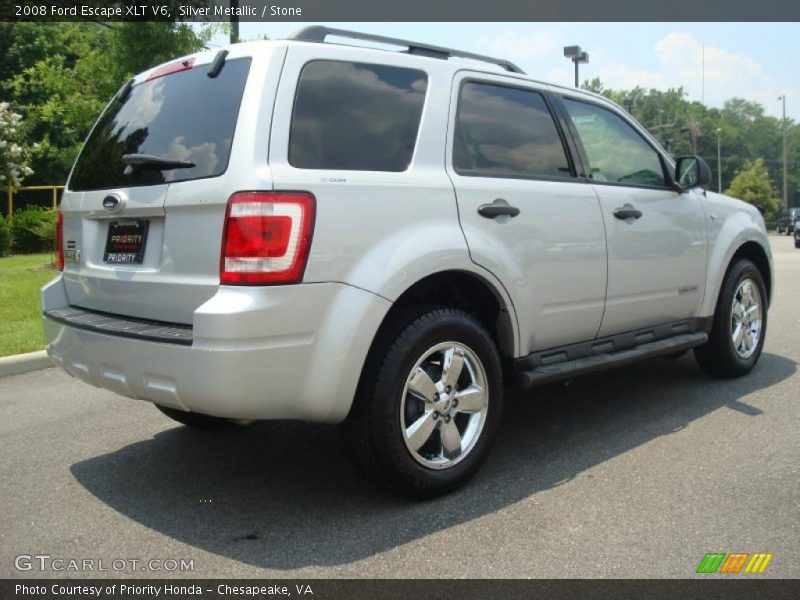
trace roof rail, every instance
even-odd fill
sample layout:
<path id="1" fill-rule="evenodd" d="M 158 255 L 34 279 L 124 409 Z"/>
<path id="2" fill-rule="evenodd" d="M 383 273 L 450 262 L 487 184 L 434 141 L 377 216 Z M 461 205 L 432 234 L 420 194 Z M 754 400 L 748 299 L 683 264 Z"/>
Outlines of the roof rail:
<path id="1" fill-rule="evenodd" d="M 328 36 L 342 37 L 391 45 L 407 47 L 406 53 L 444 59 L 455 57 L 464 58 L 494 64 L 510 72 L 521 74 L 526 73 L 510 61 L 461 51 L 453 49 L 394 38 L 320 26 L 311 26 L 302 29 L 289 36 L 289 40 L 324 43 Z"/>

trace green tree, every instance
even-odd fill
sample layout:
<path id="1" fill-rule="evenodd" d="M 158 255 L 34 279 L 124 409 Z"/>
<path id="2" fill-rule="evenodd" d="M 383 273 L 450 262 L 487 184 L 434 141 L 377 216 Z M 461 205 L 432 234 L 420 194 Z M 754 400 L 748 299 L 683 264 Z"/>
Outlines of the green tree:
<path id="1" fill-rule="evenodd" d="M 763 209 L 765 213 L 765 219 L 769 221 L 774 220 L 782 202 L 778 198 L 778 192 L 771 179 L 763 159 L 759 158 L 753 161 L 746 161 L 742 169 L 737 172 L 729 188 L 725 190 L 726 194 L 743 200 Z"/>
<path id="2" fill-rule="evenodd" d="M 0 84 L 0 97 L 8 99 L 13 109 L 25 118 L 27 139 L 39 145 L 30 163 L 35 173 L 31 178 L 32 183 L 63 183 L 76 156 L 93 123 L 118 88 L 132 75 L 167 60 L 199 50 L 214 31 L 211 26 L 197 34 L 189 25 L 178 23 L 125 23 L 104 24 L 94 23 L 30 23 L 0 24 L 0 66 L 4 75 Z"/>
<path id="3" fill-rule="evenodd" d="M 164 62 L 201 50 L 206 42 L 211 38 L 214 28 L 210 25 L 198 33 L 186 23 L 158 22 L 125 22 L 115 24 L 110 37 L 110 54 L 113 62 L 109 67 L 114 81 L 120 85 L 131 76 Z"/>
<path id="4" fill-rule="evenodd" d="M 743 169 L 746 162 L 761 158 L 775 188 L 782 189 L 782 124 L 780 119 L 765 114 L 764 107 L 758 103 L 738 98 L 729 99 L 721 108 L 710 107 L 686 99 L 683 89 L 677 88 L 663 91 L 638 87 L 628 90 L 614 90 L 606 87 L 597 77 L 584 81 L 583 88 L 603 95 L 627 109 L 673 155 L 699 155 L 706 161 L 712 170 L 715 190 L 718 176 L 721 170 L 723 189 L 729 188 L 736 173 Z M 788 118 L 786 125 L 790 205 L 800 205 L 800 125 Z M 720 143 L 721 166 L 717 158 L 717 139 Z"/>
<path id="5" fill-rule="evenodd" d="M 582 89 L 599 94 L 602 94 L 604 90 L 604 85 L 599 77 L 595 77 L 590 80 L 589 79 L 585 80 L 581 86 Z"/>
<path id="6" fill-rule="evenodd" d="M 2 28 L 0 37 L 12 37 L 4 43 L 9 48 L 5 58 L 9 71 L 2 84 L 4 95 L 25 118 L 28 138 L 40 145 L 31 162 L 36 175 L 32 179 L 34 183 L 62 183 L 78 150 L 92 123 L 116 87 L 108 75 L 110 30 L 94 23 L 19 23 L 10 29 Z"/>

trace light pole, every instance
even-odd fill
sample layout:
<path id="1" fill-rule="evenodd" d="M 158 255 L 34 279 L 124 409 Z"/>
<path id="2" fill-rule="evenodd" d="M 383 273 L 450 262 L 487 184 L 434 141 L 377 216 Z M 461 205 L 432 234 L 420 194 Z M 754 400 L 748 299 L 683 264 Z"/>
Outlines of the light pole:
<path id="1" fill-rule="evenodd" d="M 589 53 L 582 51 L 581 46 L 568 46 L 564 48 L 564 56 L 570 59 L 574 63 L 575 75 L 575 87 L 579 88 L 579 63 L 589 63 Z"/>
<path id="2" fill-rule="evenodd" d="M 238 14 L 239 4 L 239 0 L 229 0 L 229 5 L 231 9 L 230 23 L 231 27 L 230 32 L 230 43 L 233 44 L 239 42 L 239 18 Z"/>
<path id="3" fill-rule="evenodd" d="M 777 98 L 782 101 L 782 121 L 783 155 L 783 204 L 784 208 L 788 209 L 788 190 L 787 167 L 787 157 L 786 134 L 786 95 L 784 94 Z"/>
<path id="4" fill-rule="evenodd" d="M 718 145 L 717 143 L 718 174 L 718 193 L 722 194 L 722 188 L 721 190 L 722 182 L 722 177 L 721 154 L 721 141 L 720 143 L 721 128 L 716 128 Z"/>

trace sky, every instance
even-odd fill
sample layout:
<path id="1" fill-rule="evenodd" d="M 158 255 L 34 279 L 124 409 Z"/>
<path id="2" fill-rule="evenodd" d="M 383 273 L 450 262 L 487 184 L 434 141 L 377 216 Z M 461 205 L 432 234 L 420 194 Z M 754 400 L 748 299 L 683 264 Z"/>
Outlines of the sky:
<path id="1" fill-rule="evenodd" d="M 780 117 L 782 108 L 778 97 L 786 94 L 786 116 L 800 122 L 800 23 L 517 23 L 324 23 L 329 26 L 430 43 L 508 59 L 520 66 L 531 77 L 548 82 L 571 85 L 574 79 L 573 64 L 563 56 L 563 46 L 579 45 L 590 54 L 590 62 L 580 66 L 580 81 L 597 76 L 610 89 L 628 89 L 637 86 L 664 90 L 682 85 L 690 100 L 704 101 L 708 106 L 721 107 L 725 100 L 735 97 L 761 102 L 767 114 Z M 240 30 L 241 39 L 253 39 L 264 33 L 271 39 L 284 38 L 307 23 L 241 23 Z M 214 46 L 228 43 L 223 35 L 211 41 Z"/>

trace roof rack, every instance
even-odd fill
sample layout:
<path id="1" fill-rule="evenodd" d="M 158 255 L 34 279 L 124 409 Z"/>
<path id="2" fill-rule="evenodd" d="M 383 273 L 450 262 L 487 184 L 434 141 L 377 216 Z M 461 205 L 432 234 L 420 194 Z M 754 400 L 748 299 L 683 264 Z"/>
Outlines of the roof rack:
<path id="1" fill-rule="evenodd" d="M 407 53 L 443 59 L 454 57 L 464 58 L 494 64 L 510 72 L 521 74 L 526 73 L 510 61 L 461 51 L 453 49 L 394 38 L 320 26 L 311 26 L 302 29 L 289 36 L 287 39 L 298 41 L 324 43 L 328 36 L 334 36 L 398 46 L 405 46 Z"/>

